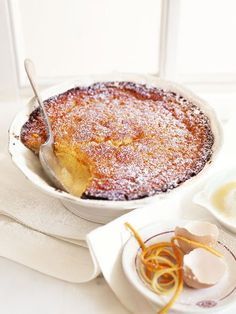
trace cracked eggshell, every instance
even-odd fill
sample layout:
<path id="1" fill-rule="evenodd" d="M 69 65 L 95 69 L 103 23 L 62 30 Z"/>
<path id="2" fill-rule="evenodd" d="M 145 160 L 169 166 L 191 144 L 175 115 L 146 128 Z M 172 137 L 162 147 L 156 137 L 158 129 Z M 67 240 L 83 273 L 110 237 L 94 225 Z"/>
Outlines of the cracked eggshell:
<path id="1" fill-rule="evenodd" d="M 195 289 L 206 288 L 210 287 L 218 283 L 225 273 L 226 271 L 226 264 L 222 258 L 217 256 L 210 252 L 202 248 L 198 248 L 193 250 L 188 254 L 185 255 L 183 261 L 183 279 L 186 285 Z"/>
<path id="2" fill-rule="evenodd" d="M 178 225 L 175 229 L 175 236 L 179 236 L 187 238 L 189 240 L 195 241 L 211 247 L 213 247 L 217 242 L 217 241 L 219 234 L 219 230 L 216 225 L 213 224 L 208 222 L 200 221 L 191 221 L 183 227 L 178 227 Z M 178 243 L 180 247 L 184 253 L 188 253 L 192 250 L 196 248 L 193 244 L 189 244 L 183 241 L 179 240 L 178 239 Z"/>

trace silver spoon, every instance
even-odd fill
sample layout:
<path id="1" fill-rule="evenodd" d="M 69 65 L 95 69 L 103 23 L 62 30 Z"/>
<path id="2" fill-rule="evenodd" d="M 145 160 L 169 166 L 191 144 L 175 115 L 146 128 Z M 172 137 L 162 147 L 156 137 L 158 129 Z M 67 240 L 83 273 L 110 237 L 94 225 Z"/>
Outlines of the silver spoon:
<path id="1" fill-rule="evenodd" d="M 54 152 L 54 138 L 52 132 L 51 125 L 43 102 L 36 81 L 36 75 L 35 68 L 33 62 L 29 59 L 25 59 L 24 64 L 27 75 L 36 98 L 41 110 L 46 127 L 47 131 L 47 139 L 45 143 L 40 145 L 39 154 L 39 158 L 42 166 L 46 174 L 53 184 L 59 189 L 66 191 L 68 191 L 60 180 L 59 177 L 62 169 L 59 164 L 56 156 Z"/>

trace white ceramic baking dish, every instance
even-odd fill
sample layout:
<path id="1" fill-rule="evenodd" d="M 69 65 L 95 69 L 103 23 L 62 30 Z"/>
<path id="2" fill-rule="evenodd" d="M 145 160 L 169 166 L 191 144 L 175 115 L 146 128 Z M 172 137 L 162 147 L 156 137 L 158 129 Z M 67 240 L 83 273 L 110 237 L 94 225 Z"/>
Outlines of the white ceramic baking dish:
<path id="1" fill-rule="evenodd" d="M 201 108 L 204 113 L 209 117 L 215 140 L 213 147 L 213 154 L 211 159 L 199 174 L 183 183 L 178 187 L 169 192 L 141 199 L 128 201 L 116 201 L 96 200 L 82 199 L 59 190 L 53 187 L 47 179 L 41 167 L 38 157 L 21 143 L 20 138 L 20 134 L 22 126 L 28 119 L 29 115 L 37 105 L 34 97 L 30 100 L 22 111 L 17 114 L 9 130 L 9 151 L 13 161 L 16 165 L 30 181 L 46 193 L 54 197 L 59 198 L 64 205 L 71 211 L 77 215 L 89 220 L 101 223 L 105 223 L 129 211 L 157 201 L 161 198 L 168 197 L 193 183 L 205 174 L 217 156 L 222 144 L 222 129 L 219 121 L 213 109 L 204 101 L 188 90 L 177 84 L 159 79 L 153 76 L 148 76 L 129 74 L 123 74 L 117 73 L 106 75 L 81 77 L 75 81 L 62 84 L 50 88 L 41 92 L 44 100 L 77 86 L 87 86 L 96 82 L 115 81 L 130 81 L 154 86 L 175 92 L 180 94 L 192 101 Z"/>

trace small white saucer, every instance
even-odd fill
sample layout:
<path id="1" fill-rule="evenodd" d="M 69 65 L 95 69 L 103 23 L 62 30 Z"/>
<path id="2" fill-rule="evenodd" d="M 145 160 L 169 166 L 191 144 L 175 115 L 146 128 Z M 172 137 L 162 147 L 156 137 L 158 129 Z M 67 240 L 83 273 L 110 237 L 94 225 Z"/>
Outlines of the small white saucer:
<path id="1" fill-rule="evenodd" d="M 210 313 L 214 313 L 222 310 L 229 306 L 236 301 L 236 239 L 223 231 L 221 229 L 216 249 L 223 254 L 227 267 L 227 271 L 226 273 L 219 283 L 212 287 L 205 289 L 192 289 L 185 286 L 179 298 L 173 306 L 173 310 L 177 310 L 177 313 L 201 313 L 205 312 Z M 162 307 L 168 302 L 171 296 L 159 296 L 150 289 L 148 285 L 144 283 L 138 272 L 138 260 L 137 258 L 140 248 L 135 238 L 131 237 L 125 245 L 122 258 L 123 269 L 126 276 L 132 285 L 146 298 L 157 306 Z M 188 221 L 180 220 L 175 221 L 162 221 L 148 226 L 138 231 L 145 243 L 150 245 L 151 244 L 163 241 L 169 241 L 172 236 L 173 236 L 175 227 L 185 225 Z"/>
<path id="2" fill-rule="evenodd" d="M 227 183 L 232 181 L 236 181 L 236 168 L 231 168 L 229 169 L 223 170 L 211 176 L 207 181 L 207 183 L 202 190 L 193 197 L 193 202 L 205 208 L 223 225 L 228 229 L 233 232 L 236 233 L 236 214 L 233 216 L 222 212 L 217 208 L 214 206 L 211 199 L 214 192 L 223 185 Z"/>

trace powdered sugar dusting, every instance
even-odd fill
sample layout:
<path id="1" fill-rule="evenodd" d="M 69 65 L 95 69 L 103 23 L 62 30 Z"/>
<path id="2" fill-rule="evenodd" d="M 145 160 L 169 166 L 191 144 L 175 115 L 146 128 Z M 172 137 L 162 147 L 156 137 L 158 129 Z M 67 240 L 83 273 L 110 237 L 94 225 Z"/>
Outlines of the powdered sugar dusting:
<path id="1" fill-rule="evenodd" d="M 210 158 L 212 154 L 212 147 L 214 140 L 209 121 L 205 114 L 194 104 L 180 95 L 153 87 L 127 82 L 95 83 L 89 87 L 76 88 L 48 100 L 46 104 L 55 137 L 55 144 L 56 150 L 65 145 L 78 155 L 78 159 L 89 165 L 92 175 L 92 179 L 83 196 L 87 198 L 100 198 L 114 200 L 126 200 L 139 198 L 167 191 L 174 188 L 199 172 Z M 37 151 L 41 142 L 45 141 L 45 129 L 39 111 L 35 110 L 22 130 L 22 140 L 28 147 Z"/>

